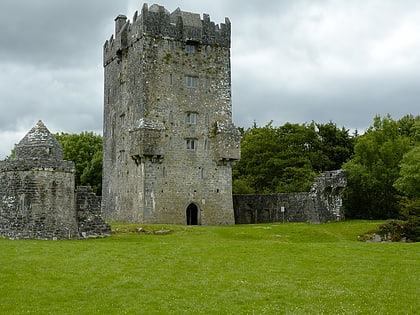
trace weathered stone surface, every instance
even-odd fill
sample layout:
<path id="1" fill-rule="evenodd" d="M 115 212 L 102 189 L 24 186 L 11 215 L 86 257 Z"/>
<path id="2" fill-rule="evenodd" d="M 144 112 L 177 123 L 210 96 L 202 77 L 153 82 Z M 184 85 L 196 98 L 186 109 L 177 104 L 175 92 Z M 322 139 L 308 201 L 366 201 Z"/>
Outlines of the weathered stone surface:
<path id="1" fill-rule="evenodd" d="M 84 201 L 83 204 L 77 204 L 75 197 L 75 167 L 73 162 L 62 160 L 62 147 L 40 120 L 16 146 L 16 158 L 10 160 L 0 161 L 0 236 L 15 239 L 76 239 L 80 237 L 79 222 L 83 232 L 90 236 L 94 233 L 98 235 L 105 235 L 110 229 L 103 226 L 104 222 L 100 218 L 99 205 L 98 201 L 87 197 L 83 201 L 82 194 L 78 194 L 78 202 Z M 88 225 L 93 217 L 96 223 Z M 77 212 L 84 207 L 89 208 L 82 212 Z"/>
<path id="2" fill-rule="evenodd" d="M 125 16 L 119 15 L 115 20 L 115 33 L 104 44 L 105 91 L 104 104 L 104 161 L 102 204 L 104 215 L 111 220 L 131 222 L 189 224 L 234 224 L 231 188 L 231 166 L 240 156 L 240 136 L 232 122 L 230 47 L 231 26 L 227 18 L 223 24 L 217 25 L 211 21 L 209 16 L 177 10 L 171 13 L 161 6 L 153 5 L 149 8 L 145 3 L 140 13 L 136 12 L 131 23 Z"/>
<path id="3" fill-rule="evenodd" d="M 338 221 L 344 219 L 341 196 L 347 184 L 345 171 L 340 170 L 323 173 L 320 177 L 316 178 L 310 192 L 288 193 L 261 195 L 233 195 L 235 218 L 235 223 L 240 224 L 262 223 L 279 222 L 304 222 L 319 223 L 331 221 Z"/>
<path id="4" fill-rule="evenodd" d="M 63 159 L 61 146 L 54 136 L 52 135 L 41 120 L 24 136 L 24 137 L 15 148 L 15 155 L 17 159 L 50 159 L 60 161 Z"/>
<path id="5" fill-rule="evenodd" d="M 101 214 L 101 197 L 95 194 L 90 186 L 78 186 L 76 190 L 76 207 L 78 230 L 80 237 L 87 238 L 96 237 L 100 237 L 109 236 L 111 233 L 111 229 L 109 225 L 102 219 Z"/>

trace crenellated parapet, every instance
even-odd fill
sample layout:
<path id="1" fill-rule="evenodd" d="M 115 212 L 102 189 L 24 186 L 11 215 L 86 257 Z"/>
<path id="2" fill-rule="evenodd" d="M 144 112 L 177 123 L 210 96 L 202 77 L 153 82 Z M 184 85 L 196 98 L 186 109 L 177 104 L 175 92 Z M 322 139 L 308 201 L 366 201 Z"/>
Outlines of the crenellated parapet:
<path id="1" fill-rule="evenodd" d="M 229 19 L 226 17 L 224 23 L 217 24 L 210 20 L 209 14 L 204 14 L 202 19 L 200 14 L 182 11 L 179 8 L 171 13 L 162 6 L 154 4 L 149 8 L 147 4 L 143 4 L 140 16 L 137 10 L 132 19 L 134 20 L 130 22 L 125 15 L 118 15 L 115 19 L 115 33 L 104 43 L 104 66 L 117 58 L 133 43 L 145 36 L 160 37 L 187 42 L 196 42 L 203 45 L 220 46 L 230 48 L 231 42 L 231 24 Z"/>

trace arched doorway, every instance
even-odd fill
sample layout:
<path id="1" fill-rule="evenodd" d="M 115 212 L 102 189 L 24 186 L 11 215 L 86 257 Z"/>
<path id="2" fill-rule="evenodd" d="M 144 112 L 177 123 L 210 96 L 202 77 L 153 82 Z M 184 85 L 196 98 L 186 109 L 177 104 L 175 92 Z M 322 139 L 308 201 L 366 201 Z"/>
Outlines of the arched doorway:
<path id="1" fill-rule="evenodd" d="M 187 207 L 186 212 L 187 225 L 198 225 L 198 206 L 193 203 L 192 203 Z"/>

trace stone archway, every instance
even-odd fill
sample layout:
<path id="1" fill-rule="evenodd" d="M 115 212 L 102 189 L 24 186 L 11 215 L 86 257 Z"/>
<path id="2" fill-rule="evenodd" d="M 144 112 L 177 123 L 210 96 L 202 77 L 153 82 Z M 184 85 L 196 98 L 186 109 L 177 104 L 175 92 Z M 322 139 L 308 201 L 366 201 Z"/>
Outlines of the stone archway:
<path id="1" fill-rule="evenodd" d="M 199 210 L 197 205 L 193 203 L 189 204 L 186 210 L 186 219 L 187 225 L 198 225 L 198 222 Z"/>

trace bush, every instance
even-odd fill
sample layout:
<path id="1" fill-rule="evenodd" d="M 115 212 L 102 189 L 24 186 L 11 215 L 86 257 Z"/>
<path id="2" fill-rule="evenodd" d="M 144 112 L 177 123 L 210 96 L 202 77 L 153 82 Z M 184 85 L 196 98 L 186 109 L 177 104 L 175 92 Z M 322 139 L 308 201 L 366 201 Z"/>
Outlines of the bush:
<path id="1" fill-rule="evenodd" d="M 395 242 L 398 242 L 403 240 L 415 242 L 420 242 L 420 219 L 417 217 L 411 217 L 408 221 L 396 220 L 391 220 L 386 223 L 379 226 L 376 234 L 380 235 L 382 240 L 387 240 Z"/>

